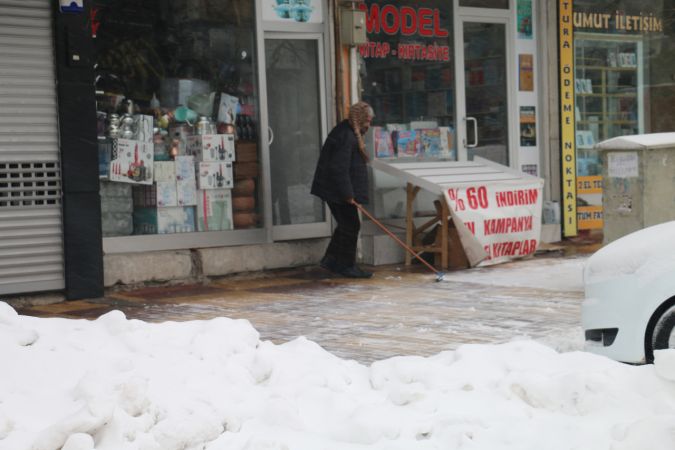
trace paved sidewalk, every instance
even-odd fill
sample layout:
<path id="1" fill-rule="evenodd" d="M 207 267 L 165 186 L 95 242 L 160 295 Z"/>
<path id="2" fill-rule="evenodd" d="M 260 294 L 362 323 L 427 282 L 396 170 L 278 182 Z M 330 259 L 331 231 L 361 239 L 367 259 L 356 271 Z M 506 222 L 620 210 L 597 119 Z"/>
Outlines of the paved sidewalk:
<path id="1" fill-rule="evenodd" d="M 102 299 L 30 306 L 17 309 L 21 314 L 37 316 L 93 319 L 113 309 L 122 310 L 129 318 L 151 321 L 208 319 L 221 316 L 249 320 L 265 340 L 282 343 L 303 335 L 338 356 L 367 363 L 397 355 L 430 355 L 468 343 L 498 343 L 525 336 L 542 340 L 558 347 L 581 345 L 580 306 L 583 295 L 581 288 L 581 268 L 586 256 L 553 256 L 547 255 L 486 268 L 451 272 L 443 282 L 435 282 L 435 276 L 420 266 L 406 267 L 402 265 L 375 268 L 375 276 L 369 280 L 352 280 L 337 278 L 317 267 L 275 271 L 252 275 L 220 278 L 206 284 L 150 287 L 135 290 L 111 292 Z"/>

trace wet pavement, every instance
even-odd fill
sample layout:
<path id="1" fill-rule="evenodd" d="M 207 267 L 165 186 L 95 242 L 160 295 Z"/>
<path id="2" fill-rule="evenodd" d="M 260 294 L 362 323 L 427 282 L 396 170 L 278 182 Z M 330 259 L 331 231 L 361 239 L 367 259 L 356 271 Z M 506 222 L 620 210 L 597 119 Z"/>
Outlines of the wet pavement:
<path id="1" fill-rule="evenodd" d="M 303 335 L 338 356 L 367 363 L 397 355 L 430 355 L 468 343 L 499 343 L 522 337 L 534 338 L 558 347 L 581 344 L 580 306 L 583 295 L 580 285 L 580 269 L 589 251 L 582 251 L 571 254 L 554 253 L 486 268 L 449 272 L 443 282 L 435 282 L 435 276 L 419 265 L 408 267 L 398 265 L 370 268 L 376 273 L 369 281 L 338 278 L 316 266 L 212 279 L 207 283 L 173 286 L 157 286 L 131 290 L 112 289 L 102 298 L 16 308 L 20 314 L 44 317 L 60 317 L 78 319 L 93 319 L 112 310 L 121 310 L 129 318 L 152 322 L 198 320 L 224 316 L 249 320 L 265 340 L 282 343 Z M 562 270 L 573 274 L 574 282 L 556 281 L 556 273 Z"/>

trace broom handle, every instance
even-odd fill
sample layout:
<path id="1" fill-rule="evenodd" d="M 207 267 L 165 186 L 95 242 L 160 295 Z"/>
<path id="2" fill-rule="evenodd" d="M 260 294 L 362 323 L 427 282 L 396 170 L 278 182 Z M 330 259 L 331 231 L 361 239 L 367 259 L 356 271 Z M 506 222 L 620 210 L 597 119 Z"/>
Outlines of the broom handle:
<path id="1" fill-rule="evenodd" d="M 439 273 L 436 269 L 425 260 L 419 256 L 419 253 L 417 253 L 405 243 L 401 240 L 393 233 L 384 226 L 381 222 L 376 219 L 360 204 L 355 202 L 356 207 L 371 220 L 377 225 L 386 233 L 392 238 L 402 247 L 421 262 L 428 268 L 435 273 Z"/>

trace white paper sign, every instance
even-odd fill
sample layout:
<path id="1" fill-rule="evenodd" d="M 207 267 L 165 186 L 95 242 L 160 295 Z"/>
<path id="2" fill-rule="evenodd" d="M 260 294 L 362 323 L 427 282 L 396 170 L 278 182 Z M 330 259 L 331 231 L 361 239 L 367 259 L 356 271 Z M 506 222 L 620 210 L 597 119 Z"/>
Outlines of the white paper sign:
<path id="1" fill-rule="evenodd" d="M 608 176 L 611 178 L 633 178 L 638 177 L 638 157 L 637 152 L 610 152 L 608 155 Z"/>
<path id="2" fill-rule="evenodd" d="M 461 187 L 449 187 L 443 190 L 461 241 L 471 265 L 490 265 L 533 254 L 538 247 L 541 233 L 542 199 L 542 180 L 520 180 L 516 181 L 493 182 Z"/>
<path id="3" fill-rule="evenodd" d="M 263 0 L 263 21 L 284 22 L 291 24 L 300 23 L 323 23 L 323 16 L 322 5 L 325 0 Z"/>

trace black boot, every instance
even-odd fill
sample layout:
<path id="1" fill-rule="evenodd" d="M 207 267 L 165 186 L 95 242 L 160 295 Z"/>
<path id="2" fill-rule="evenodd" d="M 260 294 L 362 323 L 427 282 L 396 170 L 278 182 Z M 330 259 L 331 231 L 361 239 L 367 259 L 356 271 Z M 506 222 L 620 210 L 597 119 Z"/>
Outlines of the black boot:
<path id="1" fill-rule="evenodd" d="M 373 274 L 370 272 L 364 270 L 355 265 L 342 269 L 339 273 L 343 276 L 349 278 L 359 278 L 364 279 L 371 278 Z"/>
<path id="2" fill-rule="evenodd" d="M 330 255 L 325 255 L 319 263 L 320 267 L 334 273 L 339 273 L 339 268 L 337 262 L 337 261 L 334 256 Z"/>

